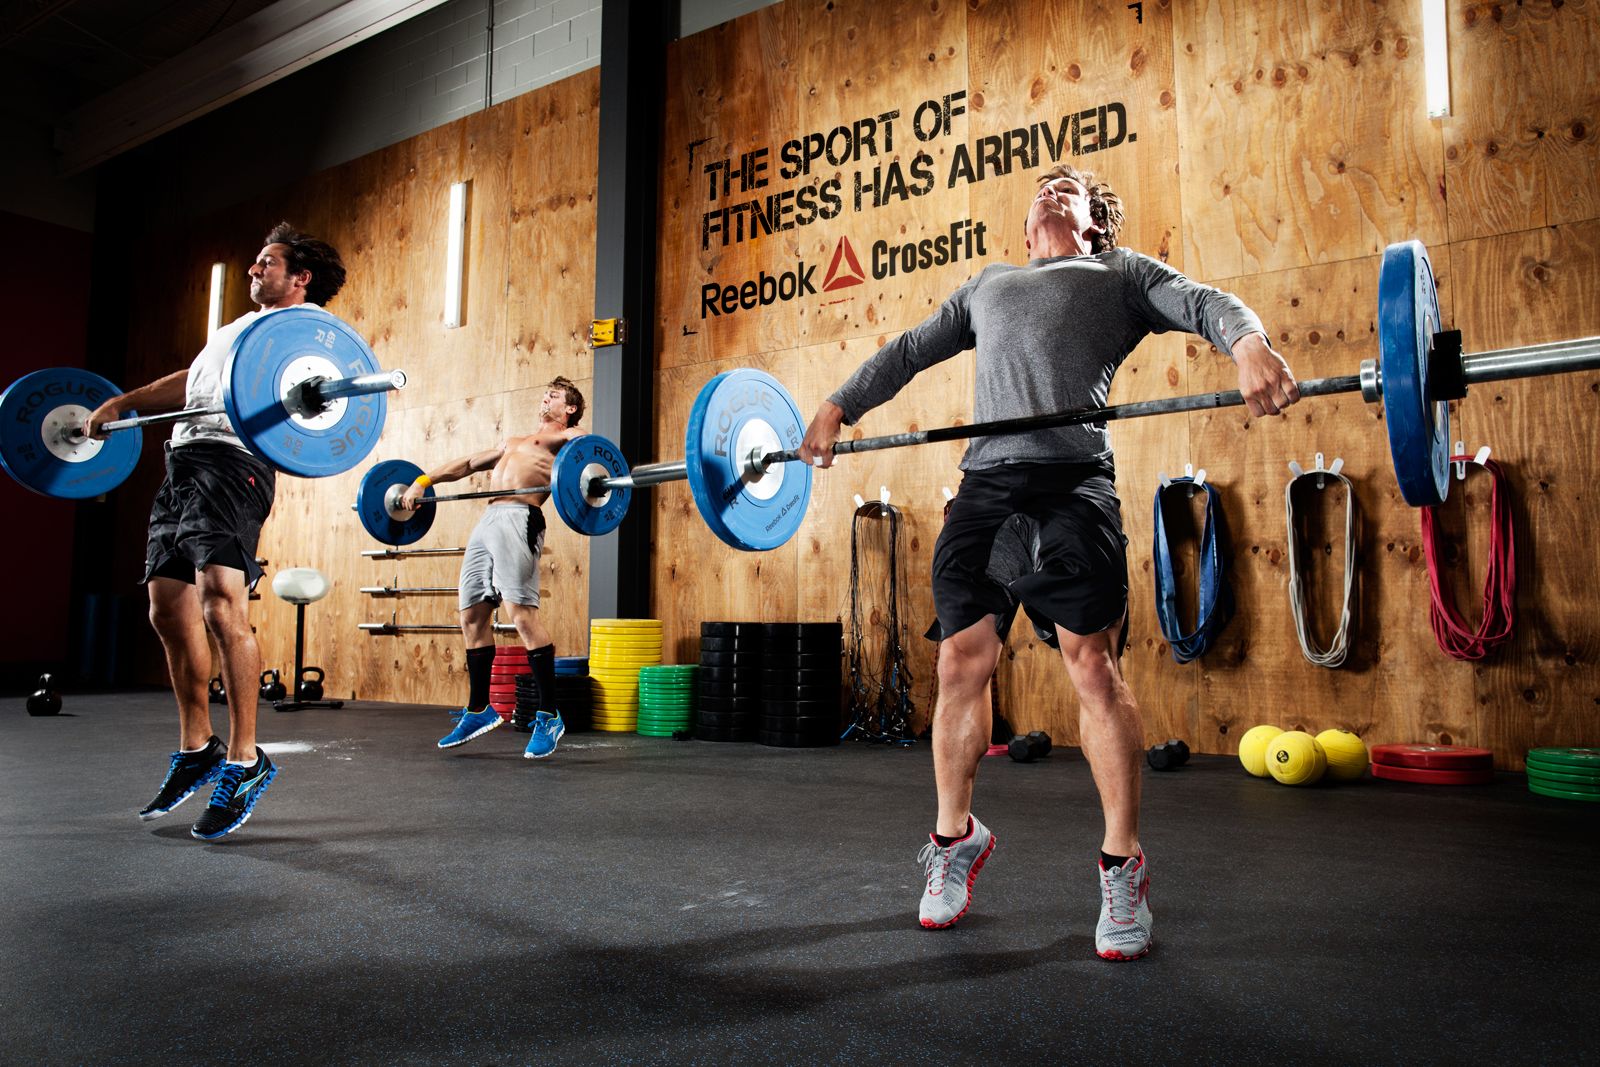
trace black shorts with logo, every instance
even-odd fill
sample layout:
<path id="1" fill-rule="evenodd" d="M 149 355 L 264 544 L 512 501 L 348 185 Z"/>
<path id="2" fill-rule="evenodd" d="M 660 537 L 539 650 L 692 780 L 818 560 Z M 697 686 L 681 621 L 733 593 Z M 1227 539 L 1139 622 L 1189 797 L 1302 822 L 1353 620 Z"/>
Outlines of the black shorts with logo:
<path id="1" fill-rule="evenodd" d="M 1128 607 L 1127 538 L 1123 535 L 1112 466 L 1108 463 L 1007 465 L 967 472 L 950 507 L 933 553 L 932 588 L 939 636 L 957 633 L 994 614 L 998 633 L 1005 638 L 1019 602 L 1035 624 L 1053 635 L 1055 623 L 1080 636 L 1103 631 L 1125 617 Z M 1019 530 L 1028 537 L 1018 566 L 993 567 L 991 558 L 999 548 L 1024 546 Z"/>
<path id="2" fill-rule="evenodd" d="M 155 499 L 149 523 L 146 570 L 142 582 L 158 576 L 193 584 L 196 570 L 212 563 L 244 571 L 249 585 L 264 573 L 254 560 L 262 525 L 272 509 L 275 495 L 275 470 L 243 449 L 220 443 L 199 442 L 179 447 L 166 446 L 166 476 Z"/>

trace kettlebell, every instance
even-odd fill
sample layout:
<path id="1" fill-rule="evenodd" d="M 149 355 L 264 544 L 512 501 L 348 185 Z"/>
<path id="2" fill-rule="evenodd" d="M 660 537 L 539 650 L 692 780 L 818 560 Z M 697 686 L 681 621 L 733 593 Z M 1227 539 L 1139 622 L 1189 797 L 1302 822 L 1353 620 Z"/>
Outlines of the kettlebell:
<path id="1" fill-rule="evenodd" d="M 296 688 L 296 700 L 306 702 L 320 701 L 323 696 L 323 687 L 322 682 L 325 676 L 324 671 L 317 667 L 303 667 Z M 307 675 L 314 672 L 317 677 L 308 680 Z"/>
<path id="2" fill-rule="evenodd" d="M 287 695 L 287 687 L 281 682 L 279 671 L 275 669 L 269 669 L 261 673 L 260 697 L 264 700 L 270 702 L 277 702 L 285 699 Z"/>
<path id="3" fill-rule="evenodd" d="M 52 690 L 53 676 L 49 674 L 43 674 L 39 681 L 40 688 L 28 697 L 26 704 L 28 713 L 32 716 L 51 716 L 59 714 L 62 704 L 59 694 Z"/>
<path id="4" fill-rule="evenodd" d="M 227 704 L 227 699 L 222 678 L 218 677 L 210 679 L 209 686 L 209 702 L 212 704 Z"/>

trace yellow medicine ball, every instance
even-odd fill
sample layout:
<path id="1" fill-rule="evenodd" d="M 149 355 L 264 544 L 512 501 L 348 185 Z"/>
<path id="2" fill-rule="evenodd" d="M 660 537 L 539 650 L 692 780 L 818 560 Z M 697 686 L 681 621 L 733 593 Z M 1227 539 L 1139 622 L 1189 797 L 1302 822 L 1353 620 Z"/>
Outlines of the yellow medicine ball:
<path id="1" fill-rule="evenodd" d="M 1310 735 L 1296 730 L 1278 734 L 1267 746 L 1265 756 L 1266 768 L 1278 782 L 1288 785 L 1308 785 L 1320 780 L 1327 768 L 1327 759 L 1322 746 Z"/>
<path id="2" fill-rule="evenodd" d="M 1239 758 L 1246 771 L 1257 777 L 1267 777 L 1268 773 L 1265 762 L 1265 753 L 1268 744 L 1284 731 L 1276 727 L 1268 725 L 1261 725 L 1251 729 L 1244 734 L 1239 743 Z"/>
<path id="3" fill-rule="evenodd" d="M 1317 735 L 1316 740 L 1321 746 L 1326 756 L 1327 772 L 1330 777 L 1341 780 L 1353 780 L 1361 777 L 1367 770 L 1369 759 L 1367 748 L 1357 735 L 1343 729 L 1328 729 Z"/>

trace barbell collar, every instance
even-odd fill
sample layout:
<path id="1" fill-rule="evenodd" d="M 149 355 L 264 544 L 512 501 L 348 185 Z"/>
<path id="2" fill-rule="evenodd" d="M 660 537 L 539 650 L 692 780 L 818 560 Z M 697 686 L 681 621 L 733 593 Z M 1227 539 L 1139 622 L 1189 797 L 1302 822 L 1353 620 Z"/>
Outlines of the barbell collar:
<path id="1" fill-rule="evenodd" d="M 1381 368 L 1377 360 L 1373 359 L 1361 360 L 1358 378 L 1362 395 L 1365 402 L 1374 404 L 1382 401 L 1382 379 Z"/>

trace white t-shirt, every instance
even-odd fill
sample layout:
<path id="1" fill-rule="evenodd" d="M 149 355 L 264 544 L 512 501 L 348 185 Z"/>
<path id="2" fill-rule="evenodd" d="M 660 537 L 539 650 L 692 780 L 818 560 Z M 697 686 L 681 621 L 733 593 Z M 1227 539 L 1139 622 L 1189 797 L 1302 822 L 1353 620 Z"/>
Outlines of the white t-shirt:
<path id="1" fill-rule="evenodd" d="M 241 334 L 261 316 L 281 309 L 252 311 L 216 330 L 191 365 L 187 379 L 185 408 L 223 407 L 224 377 L 236 343 Z M 187 419 L 176 423 L 171 439 L 172 447 L 179 447 L 201 441 L 227 444 L 248 451 L 223 413 Z M 318 307 L 309 302 L 300 307 Z"/>

